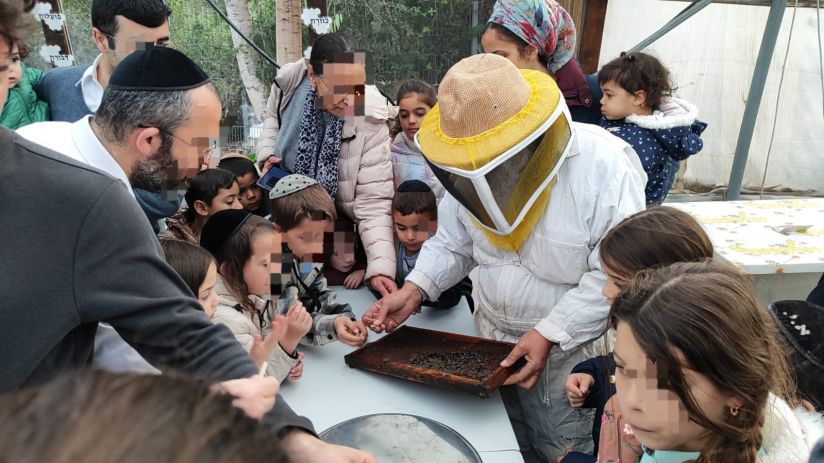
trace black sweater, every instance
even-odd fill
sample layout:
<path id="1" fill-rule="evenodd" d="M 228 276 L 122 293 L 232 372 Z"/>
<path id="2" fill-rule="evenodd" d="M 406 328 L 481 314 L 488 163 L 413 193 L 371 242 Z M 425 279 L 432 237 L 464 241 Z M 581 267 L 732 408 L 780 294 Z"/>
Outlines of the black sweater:
<path id="1" fill-rule="evenodd" d="M 592 433 L 594 444 L 594 451 L 593 455 L 597 455 L 600 437 L 601 417 L 603 415 L 604 407 L 608 400 L 614 395 L 616 391 L 614 383 L 610 382 L 610 376 L 614 374 L 615 366 L 615 362 L 612 353 L 608 355 L 593 358 L 582 362 L 575 366 L 571 373 L 585 373 L 591 375 L 595 380 L 584 402 L 583 408 L 595 408 L 596 410 Z"/>

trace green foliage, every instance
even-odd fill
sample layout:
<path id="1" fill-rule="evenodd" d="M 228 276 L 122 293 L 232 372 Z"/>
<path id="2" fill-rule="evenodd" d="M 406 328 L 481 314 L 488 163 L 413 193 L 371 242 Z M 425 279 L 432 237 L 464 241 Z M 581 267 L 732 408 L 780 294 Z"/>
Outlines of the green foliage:
<path id="1" fill-rule="evenodd" d="M 388 95 L 393 96 L 402 81 L 411 78 L 418 78 L 436 84 L 453 64 L 470 54 L 472 41 L 486 21 L 489 8 L 494 2 L 490 0 L 479 1 L 478 28 L 471 28 L 472 0 L 328 0 L 329 15 L 342 18 L 338 30 L 347 34 L 362 48 L 366 48 L 373 56 L 376 84 Z"/>
<path id="2" fill-rule="evenodd" d="M 252 40 L 264 51 L 272 58 L 276 60 L 276 0 L 248 0 L 248 4 L 252 25 Z M 257 76 L 268 86 L 274 81 L 277 69 L 261 57 L 258 61 L 256 72 Z"/>
<path id="3" fill-rule="evenodd" d="M 185 53 L 202 67 L 215 83 L 223 100 L 225 113 L 232 114 L 241 104 L 244 87 L 240 78 L 229 26 L 203 0 L 165 0 L 174 13 L 170 18 L 170 28 L 173 45 Z"/>

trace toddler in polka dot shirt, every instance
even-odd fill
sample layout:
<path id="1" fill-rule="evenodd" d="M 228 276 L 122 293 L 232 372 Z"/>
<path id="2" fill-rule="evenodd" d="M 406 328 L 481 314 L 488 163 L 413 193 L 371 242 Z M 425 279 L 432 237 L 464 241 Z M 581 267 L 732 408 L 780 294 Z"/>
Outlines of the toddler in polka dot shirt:
<path id="1" fill-rule="evenodd" d="M 672 91 L 669 72 L 657 58 L 643 53 L 622 53 L 620 57 L 609 62 L 598 72 L 598 80 L 603 93 L 601 126 L 613 134 L 623 139 L 634 148 L 648 176 L 648 180 L 645 191 L 647 204 L 656 204 L 664 201 L 679 169 L 679 162 L 699 152 L 704 146 L 700 136 L 708 125 L 697 119 L 697 107 L 683 100 L 671 97 Z"/>

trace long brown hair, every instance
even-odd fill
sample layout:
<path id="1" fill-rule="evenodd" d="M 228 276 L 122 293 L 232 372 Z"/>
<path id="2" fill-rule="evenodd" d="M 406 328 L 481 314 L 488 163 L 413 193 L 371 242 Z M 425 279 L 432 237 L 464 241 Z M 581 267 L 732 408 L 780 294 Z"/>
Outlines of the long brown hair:
<path id="1" fill-rule="evenodd" d="M 275 233 L 274 225 L 262 217 L 250 215 L 239 229 L 220 248 L 215 255 L 219 272 L 226 284 L 226 288 L 235 296 L 245 310 L 252 312 L 256 310 L 249 298 L 250 294 L 243 275 L 243 267 L 252 254 L 252 241 L 257 234 L 266 232 Z"/>
<path id="2" fill-rule="evenodd" d="M 675 208 L 663 206 L 654 206 L 631 216 L 610 230 L 601 240 L 599 254 L 602 261 L 610 269 L 630 277 L 641 270 L 668 265 L 678 262 L 690 262 L 713 258 L 713 246 L 708 236 L 696 219 L 687 213 Z"/>
<path id="3" fill-rule="evenodd" d="M 195 298 L 199 297 L 198 293 L 199 289 L 206 277 L 211 263 L 215 261 L 211 254 L 203 248 L 193 244 L 184 241 L 173 239 L 161 239 L 160 243 L 164 253 L 165 260 L 179 275 L 191 290 Z"/>
<path id="4" fill-rule="evenodd" d="M 117 374 L 99 370 L 87 370 L 82 372 L 63 375 L 48 384 L 0 396 L 0 453 L 3 461 L 19 463 L 72 463 L 80 461 L 87 463 L 137 463 L 149 461 L 168 463 L 239 463 L 253 461 L 288 462 L 279 441 L 264 425 L 250 418 L 231 404 L 233 396 L 211 393 L 209 384 L 204 381 L 173 373 L 160 375 Z"/>
<path id="5" fill-rule="evenodd" d="M 768 396 L 771 392 L 795 405 L 794 389 L 786 357 L 780 346 L 777 328 L 764 308 L 755 301 L 753 284 L 749 277 L 732 268 L 718 264 L 704 263 L 682 263 L 638 273 L 630 286 L 617 297 L 611 308 L 610 323 L 614 329 L 619 322 L 627 323 L 647 357 L 657 365 L 659 381 L 678 396 L 692 420 L 707 430 L 708 444 L 701 452 L 698 463 L 733 462 L 755 463 L 761 446 Z M 706 376 L 720 391 L 742 398 L 742 404 L 736 416 L 728 412 L 722 422 L 712 421 L 704 414 L 692 395 L 684 373 L 685 367 Z"/>

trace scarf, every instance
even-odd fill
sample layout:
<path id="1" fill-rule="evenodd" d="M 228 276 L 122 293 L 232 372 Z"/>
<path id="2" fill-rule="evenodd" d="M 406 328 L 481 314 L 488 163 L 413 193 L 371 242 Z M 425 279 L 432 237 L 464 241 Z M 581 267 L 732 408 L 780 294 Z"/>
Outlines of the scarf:
<path id="1" fill-rule="evenodd" d="M 536 47 L 541 55 L 547 58 L 549 71 L 553 75 L 567 102 L 570 107 L 578 106 L 591 107 L 594 101 L 588 84 L 577 60 L 573 59 L 577 39 L 575 26 L 569 13 L 555 0 L 497 0 L 488 22 L 495 23 L 505 27 L 527 43 Z"/>
<path id="2" fill-rule="evenodd" d="M 342 140 L 343 120 L 326 112 L 322 109 L 316 109 L 317 93 L 314 89 L 307 94 L 302 115 L 295 167 L 295 174 L 301 174 L 316 180 L 329 194 L 334 200 L 338 189 L 338 158 L 340 153 Z"/>
<path id="3" fill-rule="evenodd" d="M 549 64 L 549 70 L 554 74 L 572 59 L 576 43 L 576 30 L 572 18 L 566 10 L 554 0 L 497 0 L 489 21 L 504 26 L 529 44 L 535 46 L 541 55 L 547 57 Z"/>

